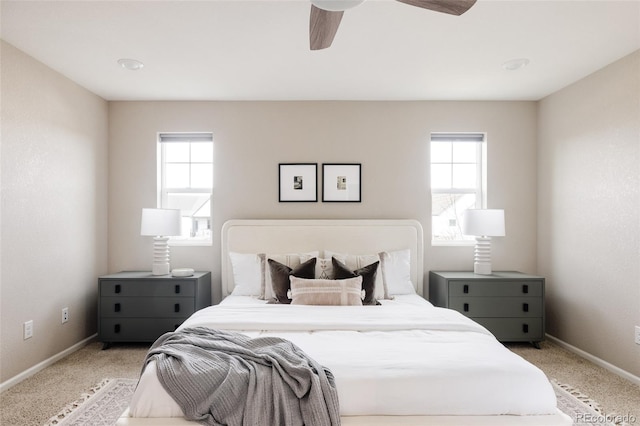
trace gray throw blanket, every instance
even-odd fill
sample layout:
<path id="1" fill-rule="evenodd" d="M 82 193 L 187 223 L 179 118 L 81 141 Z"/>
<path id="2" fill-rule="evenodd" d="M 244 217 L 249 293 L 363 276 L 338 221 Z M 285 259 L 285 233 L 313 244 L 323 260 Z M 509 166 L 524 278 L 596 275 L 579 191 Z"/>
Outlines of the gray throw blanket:
<path id="1" fill-rule="evenodd" d="M 319 426 L 340 424 L 338 397 L 332 373 L 305 354 L 302 350 L 287 340 L 274 337 L 250 338 L 240 333 L 197 327 L 164 334 L 151 347 L 145 360 L 144 366 L 151 360 L 156 360 L 158 378 L 165 389 L 182 409 L 186 418 L 208 425 L 261 425 L 296 425 Z"/>

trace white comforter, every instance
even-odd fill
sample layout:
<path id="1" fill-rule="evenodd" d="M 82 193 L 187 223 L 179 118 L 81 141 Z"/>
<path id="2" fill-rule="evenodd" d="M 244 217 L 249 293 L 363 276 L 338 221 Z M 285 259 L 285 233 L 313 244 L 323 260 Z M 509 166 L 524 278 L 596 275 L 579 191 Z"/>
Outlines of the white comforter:
<path id="1" fill-rule="evenodd" d="M 552 387 L 543 372 L 502 346 L 487 330 L 455 311 L 434 307 L 419 296 L 402 296 L 393 301 L 383 300 L 383 306 L 347 307 L 269 305 L 246 298 L 228 298 L 223 304 L 206 308 L 196 313 L 183 324 L 181 328 L 199 326 L 240 331 L 250 336 L 267 335 L 283 337 L 293 342 L 321 364 L 331 369 L 336 379 L 342 416 L 367 415 L 485 415 L 508 414 L 520 415 L 555 414 L 556 400 Z M 182 411 L 160 385 L 155 372 L 155 365 L 151 362 L 144 372 L 130 406 L 130 415 L 134 417 L 182 417 Z"/>

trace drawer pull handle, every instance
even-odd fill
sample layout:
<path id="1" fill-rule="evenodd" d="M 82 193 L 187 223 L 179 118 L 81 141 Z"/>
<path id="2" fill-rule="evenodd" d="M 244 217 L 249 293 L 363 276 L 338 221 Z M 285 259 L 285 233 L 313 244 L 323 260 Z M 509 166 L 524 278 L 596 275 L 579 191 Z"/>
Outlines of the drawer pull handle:
<path id="1" fill-rule="evenodd" d="M 178 313 L 179 311 L 180 313 L 180 304 L 178 303 L 177 302 L 174 306 L 174 312 Z"/>
<path id="2" fill-rule="evenodd" d="M 529 328 L 528 324 L 523 324 L 522 329 L 523 333 L 525 333 L 525 334 L 529 332 Z"/>
<path id="3" fill-rule="evenodd" d="M 469 312 L 469 305 L 468 303 L 464 303 L 464 304 L 463 308 L 464 312 Z"/>
<path id="4" fill-rule="evenodd" d="M 114 327 L 114 332 L 116 333 L 120 333 L 120 328 L 121 330 L 120 324 L 115 324 Z"/>
<path id="5" fill-rule="evenodd" d="M 120 284 L 116 284 L 115 287 L 115 293 L 117 294 L 121 293 L 121 286 Z"/>
<path id="6" fill-rule="evenodd" d="M 529 304 L 527 303 L 523 303 L 523 312 L 529 312 Z"/>
<path id="7" fill-rule="evenodd" d="M 175 285 L 175 292 L 176 294 L 180 294 L 181 289 L 179 284 Z"/>
<path id="8" fill-rule="evenodd" d="M 469 292 L 469 286 L 465 284 L 463 287 L 463 293 L 468 294 Z"/>
<path id="9" fill-rule="evenodd" d="M 524 284 L 522 287 L 522 291 L 524 294 L 528 294 L 529 292 L 529 288 L 527 284 Z"/>
<path id="10" fill-rule="evenodd" d="M 114 312 L 120 312 L 121 310 L 121 304 L 119 303 L 115 303 L 114 306 Z"/>

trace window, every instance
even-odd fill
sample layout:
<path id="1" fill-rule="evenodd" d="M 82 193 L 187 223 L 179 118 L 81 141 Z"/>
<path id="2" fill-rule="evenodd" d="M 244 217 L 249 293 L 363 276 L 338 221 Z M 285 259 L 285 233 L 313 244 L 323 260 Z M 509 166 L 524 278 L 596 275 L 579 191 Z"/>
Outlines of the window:
<path id="1" fill-rule="evenodd" d="M 486 175 L 485 171 L 486 157 L 485 135 L 481 133 L 432 133 L 430 147 L 430 166 L 432 205 L 432 244 L 452 244 L 470 242 L 474 242 L 474 237 L 462 235 L 461 227 L 462 211 L 472 208 L 483 208 L 485 203 Z"/>
<path id="2" fill-rule="evenodd" d="M 182 218 L 182 235 L 178 237 L 171 237 L 170 242 L 174 244 L 197 245 L 212 245 L 211 220 L 211 207 L 213 183 L 213 138 L 211 133 L 163 133 L 159 135 L 158 150 L 159 165 L 158 170 L 158 203 L 161 208 L 180 209 Z"/>

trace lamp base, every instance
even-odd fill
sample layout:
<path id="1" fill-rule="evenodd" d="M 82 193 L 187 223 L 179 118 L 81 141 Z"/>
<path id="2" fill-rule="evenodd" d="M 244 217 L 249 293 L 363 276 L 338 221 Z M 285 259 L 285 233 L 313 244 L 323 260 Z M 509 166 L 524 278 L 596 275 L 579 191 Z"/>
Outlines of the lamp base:
<path id="1" fill-rule="evenodd" d="M 152 267 L 152 275 L 168 275 L 170 272 L 170 265 L 169 263 L 166 263 L 162 264 L 153 264 Z"/>
<path id="2" fill-rule="evenodd" d="M 491 260 L 491 238 L 484 236 L 476 236 L 476 242 L 474 256 L 474 273 L 482 275 L 492 275 Z"/>
<path id="3" fill-rule="evenodd" d="M 477 263 L 475 264 L 474 265 L 474 274 L 485 275 L 491 275 L 492 273 L 492 269 L 490 264 L 481 264 Z"/>
<path id="4" fill-rule="evenodd" d="M 170 274 L 169 254 L 168 237 L 158 236 L 154 237 L 153 252 L 154 250 L 152 269 L 152 275 L 166 275 Z"/>

